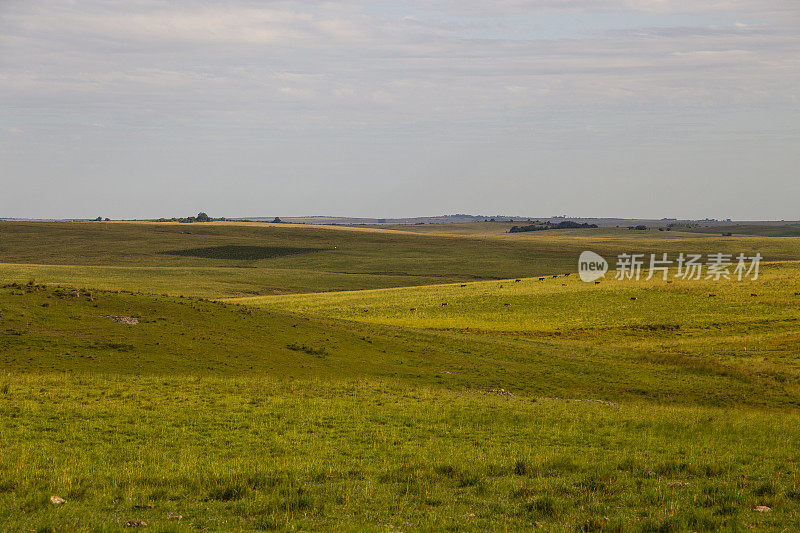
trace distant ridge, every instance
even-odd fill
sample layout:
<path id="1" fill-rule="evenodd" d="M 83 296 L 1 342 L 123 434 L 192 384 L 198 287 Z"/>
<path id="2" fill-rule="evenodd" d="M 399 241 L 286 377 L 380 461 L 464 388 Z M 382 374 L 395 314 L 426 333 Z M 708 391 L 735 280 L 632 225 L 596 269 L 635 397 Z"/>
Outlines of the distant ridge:
<path id="1" fill-rule="evenodd" d="M 471 223 L 491 221 L 498 222 L 513 222 L 520 223 L 537 221 L 545 223 L 557 224 L 564 221 L 571 221 L 582 224 L 596 224 L 600 226 L 626 226 L 642 224 L 653 227 L 666 226 L 672 224 L 688 224 L 704 226 L 754 225 L 781 226 L 789 226 L 800 225 L 800 221 L 739 221 L 711 219 L 680 219 L 670 218 L 654 219 L 598 218 L 556 216 L 549 217 L 494 215 L 453 214 L 426 217 L 386 218 L 373 218 L 318 216 L 280 217 L 282 222 L 290 223 L 332 225 L 396 225 L 466 223 Z M 241 217 L 234 220 L 270 222 L 276 217 Z"/>
<path id="2" fill-rule="evenodd" d="M 652 219 L 569 217 L 564 215 L 548 217 L 533 216 L 485 215 L 453 214 L 424 217 L 382 218 L 319 216 L 279 217 L 280 222 L 302 224 L 333 225 L 403 225 L 426 224 L 457 224 L 485 222 L 520 223 L 535 222 L 557 224 L 567 221 L 583 224 L 594 224 L 604 227 L 645 225 L 649 227 L 682 226 L 701 227 L 729 227 L 734 230 L 737 226 L 763 226 L 800 227 L 800 220 L 722 220 L 709 218 L 701 219 L 682 219 L 670 218 Z M 0 217 L 0 221 L 39 222 L 95 222 L 96 218 L 42 218 Z M 221 220 L 249 222 L 274 222 L 276 216 L 260 217 L 229 217 L 212 220 Z M 177 219 L 112 219 L 116 221 L 181 221 Z"/>

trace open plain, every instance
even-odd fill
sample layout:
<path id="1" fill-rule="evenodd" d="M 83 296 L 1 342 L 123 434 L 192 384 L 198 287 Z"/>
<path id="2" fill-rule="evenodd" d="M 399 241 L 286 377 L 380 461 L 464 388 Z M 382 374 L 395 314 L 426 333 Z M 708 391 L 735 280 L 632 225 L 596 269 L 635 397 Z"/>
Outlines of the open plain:
<path id="1" fill-rule="evenodd" d="M 541 528 L 545 531 L 795 530 L 800 525 L 800 241 L 791 228 L 720 233 L 603 228 L 507 234 L 508 223 L 445 224 L 384 228 L 248 223 L 1 222 L 0 239 L 0 523 L 4 530 L 111 531 L 140 526 L 149 531 L 234 530 L 481 531 Z M 576 275 L 578 254 L 587 249 L 609 258 L 622 253 L 761 253 L 764 257 L 758 280 L 661 280 L 615 280 L 613 270 L 598 284 L 581 282 Z"/>

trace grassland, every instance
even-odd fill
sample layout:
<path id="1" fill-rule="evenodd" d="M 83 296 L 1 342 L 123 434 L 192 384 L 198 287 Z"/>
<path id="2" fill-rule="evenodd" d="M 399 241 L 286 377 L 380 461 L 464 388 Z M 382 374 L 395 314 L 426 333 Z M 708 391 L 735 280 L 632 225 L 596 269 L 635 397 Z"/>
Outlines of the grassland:
<path id="1" fill-rule="evenodd" d="M 752 235 L 774 237 L 795 237 L 800 236 L 800 226 L 796 225 L 784 225 L 780 224 L 770 225 L 737 224 L 735 225 L 727 225 L 712 227 L 700 227 L 691 229 L 697 233 L 717 233 L 715 234 L 729 233 L 733 235 Z"/>
<path id="2" fill-rule="evenodd" d="M 600 284 L 584 283 L 575 275 L 503 280 L 379 290 L 264 297 L 234 298 L 227 301 L 358 321 L 421 328 L 521 333 L 566 334 L 569 330 L 604 329 L 628 326 L 642 327 L 650 325 L 657 327 L 673 324 L 701 327 L 720 322 L 758 323 L 770 319 L 777 321 L 792 321 L 800 319 L 800 310 L 796 305 L 800 300 L 795 294 L 800 288 L 797 262 L 772 262 L 762 266 L 758 280 L 726 281 L 676 279 L 673 270 L 667 283 L 658 274 L 648 281 L 646 270 L 640 280 L 616 280 L 612 270 Z"/>
<path id="3" fill-rule="evenodd" d="M 676 280 L 672 274 L 668 283 L 657 276 L 650 280 L 615 280 L 611 274 L 600 285 L 583 283 L 575 277 L 540 278 L 327 294 L 240 298 L 231 301 L 311 315 L 412 328 L 485 334 L 540 341 L 556 341 L 576 346 L 607 347 L 622 350 L 636 349 L 655 357 L 694 358 L 706 365 L 718 362 L 735 367 L 790 376 L 795 384 L 800 376 L 796 350 L 800 343 L 800 265 L 794 262 L 764 264 L 758 280 L 722 283 L 709 280 Z"/>
<path id="4" fill-rule="evenodd" d="M 794 529 L 798 525 L 799 489 L 796 476 L 798 441 L 796 415 L 770 416 L 758 411 L 636 405 L 618 405 L 453 391 L 380 381 L 278 381 L 266 378 L 218 379 L 86 377 L 24 375 L 3 389 L 2 507 L 14 511 L 5 515 L 4 527 L 10 530 L 44 528 L 75 530 L 101 525 L 106 529 L 143 521 L 155 530 L 216 529 L 454 530 L 529 529 L 537 522 L 549 530 L 708 530 L 722 528 Z M 68 501 L 63 506 L 51 506 L 48 498 L 55 491 Z M 759 504 L 773 508 L 769 514 L 752 511 Z"/>
<path id="5" fill-rule="evenodd" d="M 0 271 L 5 279 L 17 282 L 38 281 L 100 288 L 163 293 L 178 296 L 218 297 L 354 290 L 547 275 L 574 271 L 575 257 L 588 248 L 608 257 L 635 250 L 654 253 L 759 251 L 769 260 L 790 260 L 800 258 L 800 237 L 768 239 L 758 236 L 719 237 L 713 235 L 603 228 L 591 230 L 556 230 L 514 235 L 447 234 L 458 231 L 479 231 L 454 224 L 440 228 L 442 235 L 424 235 L 384 229 L 309 226 L 286 224 L 242 223 L 185 224 L 127 223 L 0 222 Z"/>
<path id="6" fill-rule="evenodd" d="M 431 284 L 460 279 L 460 276 L 433 276 L 369 273 L 327 272 L 304 268 L 271 268 L 267 266 L 172 267 L 166 266 L 150 267 L 74 265 L 46 265 L 18 263 L 2 263 L 0 267 L 4 280 L 25 283 L 31 279 L 43 283 L 67 285 L 77 288 L 90 287 L 109 291 L 126 290 L 173 296 L 216 297 L 351 290 Z"/>
<path id="7" fill-rule="evenodd" d="M 225 530 L 521 530 L 539 526 L 546 531 L 794 530 L 800 528 L 800 357 L 800 262 L 800 240 L 792 237 L 632 234 L 608 230 L 536 235 L 484 235 L 441 228 L 443 235 L 263 224 L 2 223 L 0 233 L 0 530 L 111 531 L 140 527 L 156 531 Z M 554 273 L 572 272 L 577 255 L 586 248 L 608 255 L 623 252 L 760 251 L 768 260 L 757 282 L 605 281 L 596 286 Z M 49 502 L 54 494 L 67 500 L 60 506 Z"/>

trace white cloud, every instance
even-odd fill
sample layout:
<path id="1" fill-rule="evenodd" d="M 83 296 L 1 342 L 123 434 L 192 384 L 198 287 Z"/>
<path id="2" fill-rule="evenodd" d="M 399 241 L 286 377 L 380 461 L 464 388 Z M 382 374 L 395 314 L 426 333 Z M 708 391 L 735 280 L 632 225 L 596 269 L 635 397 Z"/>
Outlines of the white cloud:
<path id="1" fill-rule="evenodd" d="M 312 90 L 308 89 L 293 87 L 280 87 L 279 91 L 284 94 L 292 97 L 307 98 L 314 96 L 314 92 Z"/>

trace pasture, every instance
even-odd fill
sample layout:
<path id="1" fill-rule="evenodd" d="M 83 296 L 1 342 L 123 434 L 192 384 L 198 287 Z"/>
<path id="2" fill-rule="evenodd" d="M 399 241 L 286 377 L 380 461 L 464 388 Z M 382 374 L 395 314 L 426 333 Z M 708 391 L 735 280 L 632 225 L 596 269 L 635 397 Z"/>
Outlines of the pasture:
<path id="1" fill-rule="evenodd" d="M 597 229 L 510 234 L 442 225 L 435 234 L 378 229 L 244 223 L 207 224 L 3 222 L 0 226 L 0 519 L 3 530 L 74 531 L 310 530 L 377 531 L 456 530 L 630 531 L 791 530 L 800 528 L 800 357 L 800 238 L 785 237 Z M 574 274 L 579 253 L 587 248 L 607 257 L 626 252 L 760 252 L 767 260 L 757 281 L 617 281 L 611 272 L 599 285 L 582 283 Z"/>

